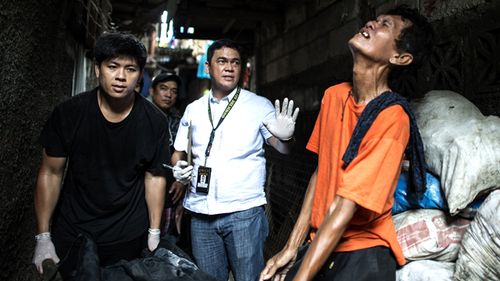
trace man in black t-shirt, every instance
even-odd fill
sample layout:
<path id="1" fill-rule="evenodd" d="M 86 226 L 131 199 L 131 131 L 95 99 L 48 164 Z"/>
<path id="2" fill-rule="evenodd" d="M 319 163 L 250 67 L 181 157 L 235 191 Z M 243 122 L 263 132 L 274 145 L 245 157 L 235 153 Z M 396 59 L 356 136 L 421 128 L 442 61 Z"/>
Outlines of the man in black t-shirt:
<path id="1" fill-rule="evenodd" d="M 51 259 L 59 263 L 59 257 L 63 259 L 59 266 L 59 270 L 65 280 L 75 277 L 75 269 L 78 258 L 78 251 L 70 251 L 80 233 L 89 236 L 96 242 L 100 265 L 110 265 L 122 259 L 132 259 L 138 257 L 146 244 L 151 252 L 158 246 L 160 234 L 160 222 L 164 203 L 166 180 L 161 164 L 170 162 L 169 141 L 169 132 L 164 114 L 133 90 L 142 76 L 147 54 L 143 44 L 130 34 L 112 32 L 103 34 L 97 41 L 94 49 L 95 71 L 100 85 L 95 89 L 78 95 L 57 106 L 45 125 L 40 137 L 43 148 L 42 159 L 35 190 L 35 205 L 37 224 L 36 246 L 33 261 L 39 271 L 43 271 L 41 264 L 44 259 Z"/>

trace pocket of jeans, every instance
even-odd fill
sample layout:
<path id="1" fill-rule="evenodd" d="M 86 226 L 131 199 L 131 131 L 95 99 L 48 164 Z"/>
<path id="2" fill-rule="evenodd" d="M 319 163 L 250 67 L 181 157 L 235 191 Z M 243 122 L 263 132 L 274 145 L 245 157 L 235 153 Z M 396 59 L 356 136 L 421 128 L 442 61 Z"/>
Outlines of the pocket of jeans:
<path id="1" fill-rule="evenodd" d="M 235 218 L 243 220 L 252 218 L 260 214 L 261 211 L 262 213 L 261 207 L 256 207 L 246 210 L 235 212 L 234 215 Z"/>

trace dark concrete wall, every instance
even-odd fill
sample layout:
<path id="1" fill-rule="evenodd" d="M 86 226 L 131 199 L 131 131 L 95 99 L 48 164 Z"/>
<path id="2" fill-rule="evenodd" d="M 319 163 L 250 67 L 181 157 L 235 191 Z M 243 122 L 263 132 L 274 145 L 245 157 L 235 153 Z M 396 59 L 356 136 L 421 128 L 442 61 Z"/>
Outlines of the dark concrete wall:
<path id="1" fill-rule="evenodd" d="M 0 280 L 34 280 L 29 272 L 34 243 L 35 225 L 33 203 L 33 193 L 36 176 L 41 154 L 41 148 L 36 142 L 43 125 L 54 105 L 71 94 L 73 69 L 73 61 L 67 50 L 71 49 L 71 40 L 65 29 L 66 0 L 22 0 L 2 0 L 0 6 L 0 158 Z"/>
<path id="2" fill-rule="evenodd" d="M 319 109 L 319 102 L 325 89 L 329 86 L 341 81 L 350 80 L 352 60 L 347 45 L 348 39 L 357 32 L 364 22 L 396 4 L 404 3 L 416 8 L 430 19 L 436 30 L 435 48 L 433 55 L 416 77 L 400 81 L 397 86 L 410 96 L 419 96 L 433 89 L 448 89 L 458 92 L 471 100 L 487 115 L 500 115 L 500 109 L 500 70 L 498 64 L 498 52 L 500 33 L 500 1 L 474 0 L 456 1 L 434 0 L 412 1 L 376 0 L 323 0 L 319 1 L 308 1 L 288 9 L 283 23 L 263 25 L 256 34 L 256 51 L 259 93 L 271 98 L 288 96 L 297 101 L 303 110 L 314 111 Z"/>

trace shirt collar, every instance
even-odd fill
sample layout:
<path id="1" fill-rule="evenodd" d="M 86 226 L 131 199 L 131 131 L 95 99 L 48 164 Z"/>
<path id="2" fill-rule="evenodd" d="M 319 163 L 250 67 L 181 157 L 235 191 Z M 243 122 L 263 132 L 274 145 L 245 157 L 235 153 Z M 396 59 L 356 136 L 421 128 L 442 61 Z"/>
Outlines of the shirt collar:
<path id="1" fill-rule="evenodd" d="M 218 103 L 222 101 L 224 101 L 228 102 L 233 98 L 236 93 L 238 87 L 236 87 L 230 94 L 222 98 L 220 101 L 213 97 L 213 93 L 212 90 L 210 90 L 209 95 L 209 101 L 212 103 Z"/>

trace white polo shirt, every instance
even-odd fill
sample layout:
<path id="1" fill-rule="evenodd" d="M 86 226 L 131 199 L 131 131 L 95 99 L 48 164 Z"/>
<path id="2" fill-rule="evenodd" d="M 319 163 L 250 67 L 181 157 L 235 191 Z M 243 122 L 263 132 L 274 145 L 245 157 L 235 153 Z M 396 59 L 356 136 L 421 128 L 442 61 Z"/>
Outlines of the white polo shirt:
<path id="1" fill-rule="evenodd" d="M 208 101 L 210 105 L 214 129 L 216 127 L 224 110 L 236 93 L 236 89 L 219 101 L 214 98 L 211 92 L 188 105 L 181 120 L 174 146 L 177 151 L 186 151 L 188 146 L 187 139 L 189 123 L 192 128 L 192 141 L 193 177 L 184 199 L 184 207 L 193 212 L 211 215 L 245 210 L 266 204 L 264 188 L 266 169 L 266 161 L 264 155 L 264 142 L 273 135 L 263 125 L 264 120 L 275 118 L 273 105 L 269 100 L 246 90 L 242 89 L 236 102 L 226 117 L 216 131 L 210 154 L 205 163 L 205 153 L 212 129 L 208 114 Z M 196 193 L 196 185 L 199 165 L 210 167 L 211 171 L 209 190 L 208 194 Z"/>

